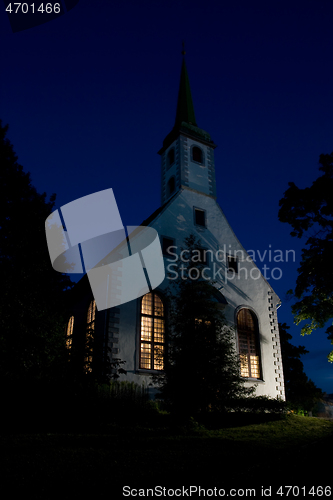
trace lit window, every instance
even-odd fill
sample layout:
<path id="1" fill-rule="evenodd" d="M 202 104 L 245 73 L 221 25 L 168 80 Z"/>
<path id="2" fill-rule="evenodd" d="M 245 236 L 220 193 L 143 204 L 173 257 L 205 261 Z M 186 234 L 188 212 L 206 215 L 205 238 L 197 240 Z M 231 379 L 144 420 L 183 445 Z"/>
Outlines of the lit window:
<path id="1" fill-rule="evenodd" d="M 206 222 L 205 211 L 197 208 L 195 208 L 194 211 L 195 224 L 204 227 L 206 227 Z"/>
<path id="2" fill-rule="evenodd" d="M 203 155 L 202 151 L 199 147 L 195 146 L 192 149 L 192 157 L 193 161 L 202 164 L 203 162 Z"/>
<path id="3" fill-rule="evenodd" d="M 96 305 L 95 300 L 90 302 L 87 315 L 86 341 L 85 346 L 85 357 L 84 368 L 87 373 L 92 371 L 93 347 L 94 337 L 95 323 L 96 309 Z"/>
<path id="4" fill-rule="evenodd" d="M 205 326 L 209 326 L 211 325 L 211 321 L 207 320 L 197 319 L 196 317 L 195 322 L 195 324 L 198 326 L 200 326 L 204 324 Z"/>
<path id="5" fill-rule="evenodd" d="M 165 331 L 164 306 L 160 297 L 156 293 L 152 292 L 147 294 L 142 298 L 141 307 L 141 318 L 140 341 L 140 361 L 139 365 L 141 369 L 154 370 L 163 370 L 164 364 Z"/>
<path id="6" fill-rule="evenodd" d="M 71 316 L 69 319 L 67 326 L 66 333 L 66 346 L 69 350 L 71 348 L 72 344 L 73 329 L 74 323 L 74 316 Z"/>
<path id="7" fill-rule="evenodd" d="M 238 312 L 237 317 L 238 342 L 239 346 L 239 353 L 241 365 L 241 376 L 247 378 L 261 379 L 260 361 L 258 343 L 258 324 L 257 319 L 254 313 L 248 309 L 244 308 Z"/>

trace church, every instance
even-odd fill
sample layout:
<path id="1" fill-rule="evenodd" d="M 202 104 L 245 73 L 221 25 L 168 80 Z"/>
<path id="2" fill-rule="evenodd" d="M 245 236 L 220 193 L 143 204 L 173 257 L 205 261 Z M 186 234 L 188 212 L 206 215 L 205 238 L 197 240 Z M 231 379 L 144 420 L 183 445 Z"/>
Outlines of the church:
<path id="1" fill-rule="evenodd" d="M 241 375 L 246 381 L 245 386 L 256 386 L 256 394 L 285 399 L 282 363 L 277 314 L 280 300 L 249 255 L 238 240 L 216 200 L 216 190 L 214 152 L 216 145 L 208 133 L 197 126 L 185 60 L 183 56 L 175 122 L 158 153 L 161 158 L 161 206 L 141 224 L 157 231 L 160 241 L 166 274 L 160 285 L 137 299 L 98 311 L 86 274 L 74 287 L 68 311 L 67 342 L 71 362 L 77 369 L 100 376 L 104 373 L 109 362 L 123 361 L 126 374 L 121 374 L 119 379 L 146 386 L 153 397 L 152 375 L 163 370 L 163 359 L 158 353 L 165 351 L 168 335 L 165 291 L 169 280 L 178 276 L 180 262 L 190 257 L 183 252 L 185 238 L 193 234 L 200 243 L 201 261 L 204 265 L 205 278 L 214 281 L 214 296 L 223 311 L 227 324 L 233 328 L 235 348 L 239 354 L 241 363 Z"/>

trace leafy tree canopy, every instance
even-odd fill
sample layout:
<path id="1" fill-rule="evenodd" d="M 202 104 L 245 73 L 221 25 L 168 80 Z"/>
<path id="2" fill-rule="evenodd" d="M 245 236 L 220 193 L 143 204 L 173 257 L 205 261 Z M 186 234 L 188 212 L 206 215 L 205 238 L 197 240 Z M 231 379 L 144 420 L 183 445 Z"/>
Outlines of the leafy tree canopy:
<path id="1" fill-rule="evenodd" d="M 50 201 L 46 201 L 46 194 L 38 194 L 31 183 L 30 174 L 24 172 L 10 142 L 6 137 L 8 126 L 3 126 L 0 120 L 0 267 L 1 283 L 0 320 L 0 351 L 2 361 L 0 371 L 2 381 L 43 380 L 64 361 L 64 291 L 71 286 L 70 278 L 54 271 L 51 265 L 45 237 L 45 219 L 53 210 L 55 195 L 51 196 Z"/>
<path id="2" fill-rule="evenodd" d="M 290 235 L 300 238 L 306 236 L 305 247 L 302 252 L 302 257 L 294 292 L 290 291 L 294 296 L 296 301 L 292 308 L 296 324 L 307 320 L 301 331 L 302 335 L 309 334 L 315 329 L 324 327 L 327 322 L 333 318 L 333 189 L 333 153 L 330 154 L 321 154 L 319 160 L 321 176 L 313 182 L 311 187 L 300 189 L 293 182 L 289 183 L 289 187 L 280 201 L 279 220 L 290 224 L 293 229 Z M 327 327 L 328 338 L 333 342 L 333 325 Z M 333 350 L 328 357 L 329 361 L 333 363 Z"/>
<path id="3" fill-rule="evenodd" d="M 322 398 L 323 394 L 321 389 L 317 388 L 312 380 L 308 378 L 304 371 L 304 367 L 300 358 L 304 355 L 308 353 L 304 346 L 295 346 L 289 342 L 293 337 L 288 333 L 289 327 L 284 323 L 279 325 L 279 330 L 283 363 L 283 369 L 286 397 L 287 402 L 296 410 L 311 411 L 315 405 L 316 401 Z"/>

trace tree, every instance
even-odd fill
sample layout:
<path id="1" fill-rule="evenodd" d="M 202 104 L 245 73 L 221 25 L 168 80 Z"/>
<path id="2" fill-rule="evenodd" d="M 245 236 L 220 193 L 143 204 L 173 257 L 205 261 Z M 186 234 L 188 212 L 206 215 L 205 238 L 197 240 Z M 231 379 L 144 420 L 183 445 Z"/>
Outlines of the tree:
<path id="1" fill-rule="evenodd" d="M 200 278 L 203 265 L 200 261 L 201 257 L 200 243 L 192 235 L 185 239 L 186 247 L 186 255 L 190 255 L 189 263 L 182 267 L 181 275 L 177 280 L 169 293 L 169 311 L 170 323 L 169 348 L 164 371 L 157 379 L 161 387 L 162 397 L 171 404 L 172 408 L 184 414 L 196 415 L 212 411 L 224 411 L 232 404 L 232 400 L 253 394 L 254 388 L 248 389 L 244 387 L 244 381 L 241 377 L 238 357 L 235 348 L 233 332 L 226 324 L 221 309 L 221 304 L 214 298 L 219 294 L 210 282 Z"/>
<path id="2" fill-rule="evenodd" d="M 6 137 L 8 126 L 3 126 L 0 120 L 0 263 L 1 285 L 0 318 L 0 351 L 1 355 L 0 378 L 5 387 L 11 382 L 32 382 L 49 380 L 60 374 L 60 368 L 67 366 L 65 341 L 64 290 L 70 288 L 71 282 L 69 278 L 53 270 L 48 253 L 45 234 L 45 220 L 52 211 L 56 195 L 51 196 L 50 201 L 46 201 L 46 194 L 38 194 L 31 183 L 30 174 L 24 172 L 22 166 L 18 164 L 16 155 L 10 142 Z"/>
<path id="3" fill-rule="evenodd" d="M 291 308 L 297 325 L 302 321 L 308 321 L 301 330 L 302 335 L 309 334 L 315 329 L 324 327 L 327 322 L 333 318 L 333 207 L 333 153 L 329 154 L 321 154 L 319 160 L 321 176 L 313 182 L 311 187 L 300 189 L 293 182 L 289 183 L 289 187 L 280 201 L 279 220 L 290 224 L 294 230 L 289 234 L 295 237 L 307 237 L 305 247 L 302 252 L 302 257 L 294 292 L 289 291 L 297 300 Z M 331 324 L 326 331 L 333 344 L 333 328 Z M 328 356 L 329 361 L 333 363 L 333 350 Z"/>
<path id="4" fill-rule="evenodd" d="M 304 371 L 304 367 L 300 357 L 308 353 L 304 346 L 295 346 L 289 342 L 293 338 L 288 332 L 290 327 L 285 324 L 279 324 L 279 330 L 283 364 L 283 369 L 286 397 L 287 402 L 294 410 L 307 412 L 312 410 L 318 400 L 322 398 L 323 394 L 321 389 L 317 388 L 312 380 L 308 378 Z"/>

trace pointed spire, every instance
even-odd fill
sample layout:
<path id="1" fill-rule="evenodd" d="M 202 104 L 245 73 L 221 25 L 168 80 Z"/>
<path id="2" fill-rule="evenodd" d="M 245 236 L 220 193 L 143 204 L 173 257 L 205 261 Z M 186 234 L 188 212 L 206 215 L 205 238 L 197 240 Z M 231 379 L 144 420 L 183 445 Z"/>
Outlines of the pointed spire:
<path id="1" fill-rule="evenodd" d="M 199 128 L 196 122 L 188 75 L 185 62 L 185 54 L 184 41 L 182 53 L 183 57 L 178 97 L 176 116 L 175 122 L 172 130 L 165 138 L 163 142 L 163 146 L 157 153 L 162 154 L 177 138 L 181 134 L 199 141 L 210 145 L 210 147 L 215 148 L 216 146 L 208 133 L 204 130 Z"/>
<path id="2" fill-rule="evenodd" d="M 180 83 L 178 95 L 177 110 L 176 112 L 175 127 L 180 126 L 182 122 L 185 122 L 192 125 L 197 126 L 195 116 L 188 75 L 185 62 L 185 56 L 184 41 L 183 43 L 183 51 L 182 49 L 183 58 L 181 72 Z"/>

